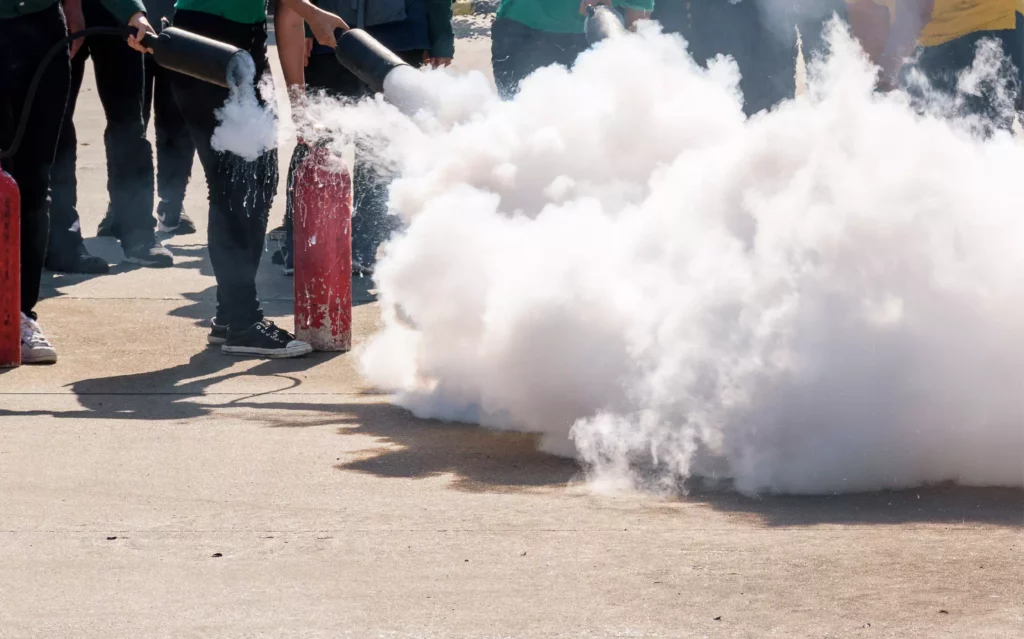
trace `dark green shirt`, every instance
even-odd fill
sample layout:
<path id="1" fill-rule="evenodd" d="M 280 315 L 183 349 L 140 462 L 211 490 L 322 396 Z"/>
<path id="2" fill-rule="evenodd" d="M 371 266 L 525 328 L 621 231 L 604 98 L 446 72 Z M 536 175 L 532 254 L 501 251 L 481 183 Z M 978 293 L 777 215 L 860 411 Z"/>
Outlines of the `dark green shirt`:
<path id="1" fill-rule="evenodd" d="M 55 4 L 59 0 L 0 0 L 0 19 L 8 19 L 38 12 L 48 8 Z M 116 18 L 125 23 L 136 13 L 145 10 L 141 0 L 101 0 L 104 6 L 113 13 Z"/>
<path id="2" fill-rule="evenodd" d="M 267 17 L 266 6 L 266 0 L 177 0 L 175 4 L 175 10 L 188 10 L 206 13 L 244 24 L 253 24 L 265 21 Z"/>
<path id="3" fill-rule="evenodd" d="M 514 21 L 536 30 L 557 33 L 583 33 L 585 20 L 579 9 L 581 2 L 577 0 L 502 0 L 497 11 L 497 17 Z M 614 5 L 618 7 L 649 11 L 654 8 L 655 0 L 615 0 Z M 681 3 L 684 0 L 664 0 Z M 715 2 L 726 2 L 729 0 L 711 0 Z"/>

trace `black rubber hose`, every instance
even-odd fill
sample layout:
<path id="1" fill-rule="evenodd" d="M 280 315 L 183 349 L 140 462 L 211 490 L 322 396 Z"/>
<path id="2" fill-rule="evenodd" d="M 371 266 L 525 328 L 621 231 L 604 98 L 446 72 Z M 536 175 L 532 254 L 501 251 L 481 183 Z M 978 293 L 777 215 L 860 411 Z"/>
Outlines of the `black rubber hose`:
<path id="1" fill-rule="evenodd" d="M 38 87 L 47 68 L 55 56 L 70 43 L 77 39 L 90 36 L 107 35 L 113 35 L 124 37 L 134 34 L 135 30 L 129 27 L 90 27 L 83 30 L 70 34 L 58 42 L 45 54 L 30 83 L 19 122 L 9 148 L 0 150 L 0 159 L 12 157 L 18 150 L 22 141 Z"/>

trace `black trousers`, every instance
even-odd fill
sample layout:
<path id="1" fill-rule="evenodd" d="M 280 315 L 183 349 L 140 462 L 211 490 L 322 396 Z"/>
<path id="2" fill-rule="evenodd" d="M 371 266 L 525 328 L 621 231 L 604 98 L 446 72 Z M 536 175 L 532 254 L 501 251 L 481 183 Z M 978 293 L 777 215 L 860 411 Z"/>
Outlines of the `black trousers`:
<path id="1" fill-rule="evenodd" d="M 661 22 L 666 31 L 680 33 L 688 43 L 690 52 L 695 61 L 702 64 L 718 55 L 729 55 L 735 59 L 741 74 L 740 88 L 744 97 L 744 110 L 749 116 L 769 108 L 794 95 L 797 47 L 796 29 L 791 8 L 792 0 L 745 0 L 736 4 L 723 0 L 680 0 L 676 2 L 657 2 L 652 17 Z M 778 5 L 767 8 L 772 3 Z"/>
<path id="2" fill-rule="evenodd" d="M 571 68 L 579 54 L 588 48 L 589 44 L 584 34 L 551 33 L 533 29 L 513 20 L 497 19 L 492 26 L 492 68 L 499 94 L 506 99 L 514 96 L 521 81 L 538 69 L 555 64 Z"/>
<path id="3" fill-rule="evenodd" d="M 72 61 L 72 84 L 53 173 L 51 251 L 60 252 L 74 249 L 81 241 L 79 217 L 77 210 L 77 133 L 73 119 L 87 59 L 93 58 L 97 92 L 106 116 L 104 139 L 106 153 L 109 214 L 113 216 L 119 239 L 129 245 L 154 242 L 153 203 L 154 178 L 152 148 L 146 137 L 146 122 L 143 95 L 145 80 L 143 56 L 126 45 L 122 38 L 110 36 L 88 37 Z M 83 12 L 88 26 L 121 26 L 115 17 L 97 0 L 82 0 Z"/>
<path id="4" fill-rule="evenodd" d="M 156 140 L 157 193 L 158 197 L 157 212 L 164 219 L 177 220 L 183 211 L 183 203 L 193 165 L 195 150 L 188 127 L 175 101 L 171 87 L 173 72 L 161 67 L 154 62 L 151 55 L 145 55 L 145 82 L 143 111 L 146 127 L 152 114 Z"/>
<path id="5" fill-rule="evenodd" d="M 387 213 L 388 187 L 391 179 L 372 160 L 372 155 L 364 149 L 372 144 L 372 140 L 363 140 L 356 143 L 353 189 L 354 209 L 352 223 L 352 242 L 353 260 L 369 267 L 375 263 L 377 248 L 401 225 L 398 218 Z M 334 55 L 312 55 L 305 70 L 305 80 L 308 91 L 321 91 L 336 98 L 358 99 L 368 94 L 369 90 L 360 80 L 341 65 Z M 295 170 L 306 156 L 308 148 L 300 144 L 296 148 L 291 159 L 287 180 L 287 196 L 285 226 L 287 238 L 286 245 L 292 248 L 293 217 L 293 179 Z M 414 67 L 421 67 L 423 54 L 422 49 L 397 53 L 403 60 Z"/>
<path id="6" fill-rule="evenodd" d="M 13 176 L 19 187 L 21 206 L 21 311 L 35 318 L 33 310 L 39 298 L 40 281 L 47 245 L 50 170 L 53 163 L 70 84 L 69 56 L 65 53 L 56 57 L 47 67 L 34 101 L 23 140 L 16 154 L 2 161 L 3 169 Z M 30 82 L 46 52 L 67 33 L 63 11 L 58 3 L 44 10 L 12 19 L 0 19 L 0 148 L 9 148 L 22 113 Z"/>
<path id="7" fill-rule="evenodd" d="M 211 138 L 218 124 L 215 113 L 229 97 L 229 90 L 180 74 L 171 77 L 173 94 L 189 130 L 208 184 L 209 194 L 209 252 L 217 284 L 217 324 L 227 324 L 231 330 L 243 330 L 263 317 L 258 300 L 255 281 L 263 249 L 268 216 L 278 184 L 278 155 L 275 149 L 250 162 L 234 154 L 213 150 Z M 202 12 L 181 10 L 174 15 L 174 26 L 244 49 L 251 54 L 256 66 L 256 84 L 269 72 L 266 23 L 244 24 Z"/>
<path id="8" fill-rule="evenodd" d="M 1021 70 L 1024 66 L 1024 48 L 1021 41 L 1024 33 L 1024 18 L 1018 13 L 1016 30 L 984 31 L 971 34 L 941 45 L 919 49 L 915 63 L 904 70 L 903 76 L 906 90 L 923 111 L 931 97 L 925 94 L 920 85 L 910 81 L 912 69 L 920 70 L 928 81 L 932 90 L 947 96 L 955 96 L 961 100 L 957 116 L 964 117 L 974 116 L 979 119 L 982 134 L 988 136 L 999 130 L 1012 131 L 1013 121 L 1021 99 Z M 1002 67 L 997 77 L 980 83 L 973 93 L 959 92 L 958 84 L 959 76 L 973 66 L 981 42 L 992 39 L 999 45 L 1003 52 Z M 1004 95 L 1008 102 L 1003 102 Z"/>

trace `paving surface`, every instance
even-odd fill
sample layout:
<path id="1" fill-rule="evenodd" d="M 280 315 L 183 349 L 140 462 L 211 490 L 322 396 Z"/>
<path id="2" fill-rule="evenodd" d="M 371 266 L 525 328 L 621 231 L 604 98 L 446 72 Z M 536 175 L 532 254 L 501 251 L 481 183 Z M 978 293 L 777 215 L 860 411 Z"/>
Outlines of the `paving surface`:
<path id="1" fill-rule="evenodd" d="M 700 494 L 678 499 L 593 495 L 579 481 L 575 464 L 536 452 L 531 437 L 413 419 L 365 386 L 348 354 L 285 362 L 236 361 L 204 347 L 204 322 L 212 315 L 214 286 L 205 239 L 205 184 L 197 171 L 189 191 L 187 208 L 202 228 L 198 235 L 169 241 L 179 266 L 161 271 L 120 267 L 104 278 L 47 275 L 41 317 L 62 358 L 57 366 L 0 372 L 0 637 L 146 638 L 151 637 L 1024 637 L 1024 496 L 1021 491 L 944 488 L 831 498 L 747 499 L 729 494 Z M 89 72 L 79 110 L 81 202 L 85 228 L 92 234 L 106 205 L 101 112 Z M 259 286 L 270 315 L 290 326 L 291 282 L 266 261 Z M 360 283 L 356 321 L 357 341 L 372 335 L 378 316 L 366 283 Z M 460 42 L 460 65 L 486 67 L 487 41 Z M 93 238 L 89 248 L 117 262 L 120 251 L 112 241 Z M 271 221 L 281 220 L 283 198 L 279 197 Z"/>

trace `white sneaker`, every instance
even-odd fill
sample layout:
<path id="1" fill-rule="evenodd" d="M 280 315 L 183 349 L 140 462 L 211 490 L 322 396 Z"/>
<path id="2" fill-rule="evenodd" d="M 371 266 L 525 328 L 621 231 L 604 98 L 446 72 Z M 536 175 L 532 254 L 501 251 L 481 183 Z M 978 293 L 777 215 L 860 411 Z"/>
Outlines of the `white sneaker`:
<path id="1" fill-rule="evenodd" d="M 26 315 L 22 312 L 21 317 L 21 358 L 23 364 L 34 364 L 55 363 L 57 359 L 56 351 L 43 334 L 41 328 L 37 322 Z"/>

